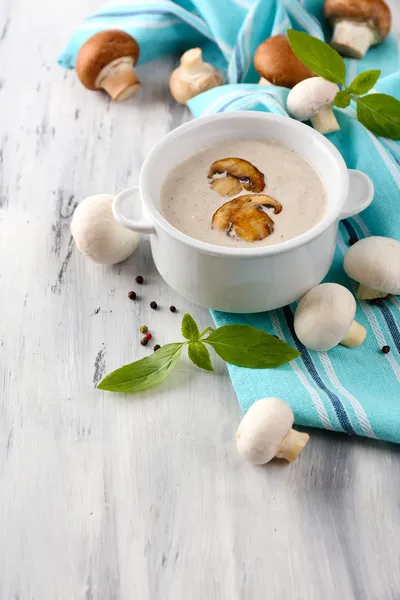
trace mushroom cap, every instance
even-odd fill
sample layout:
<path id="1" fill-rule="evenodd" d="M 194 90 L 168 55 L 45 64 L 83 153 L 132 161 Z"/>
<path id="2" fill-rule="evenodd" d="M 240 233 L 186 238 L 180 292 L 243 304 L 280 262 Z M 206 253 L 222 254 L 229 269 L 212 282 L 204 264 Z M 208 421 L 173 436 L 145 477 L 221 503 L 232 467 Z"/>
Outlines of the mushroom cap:
<path id="1" fill-rule="evenodd" d="M 400 294 L 400 242 L 390 238 L 378 236 L 373 236 L 358 241 L 347 252 L 344 259 L 344 269 L 348 276 L 356 281 L 373 289 L 388 294 Z"/>
<path id="2" fill-rule="evenodd" d="M 295 55 L 292 50 L 288 39 L 286 35 L 280 34 L 267 39 L 258 46 L 254 56 L 254 66 L 257 72 L 271 83 L 275 85 L 291 88 L 301 81 L 315 76 Z"/>
<path id="3" fill-rule="evenodd" d="M 320 110 L 326 106 L 332 105 L 336 95 L 339 91 L 339 87 L 335 84 L 320 77 L 315 77 L 299 82 L 289 93 L 287 99 L 287 108 L 290 115 L 300 121 L 306 121 L 316 114 Z"/>
<path id="4" fill-rule="evenodd" d="M 324 9 L 325 18 L 334 23 L 343 20 L 347 20 L 361 22 L 365 22 L 376 30 L 378 37 L 378 41 L 384 40 L 387 36 L 391 27 L 391 12 L 387 4 L 382 0 L 325 0 Z"/>
<path id="5" fill-rule="evenodd" d="M 83 44 L 78 53 L 75 67 L 78 76 L 82 84 L 87 88 L 92 90 L 96 90 L 96 80 L 101 70 L 114 60 L 123 57 L 132 57 L 133 64 L 136 64 L 140 54 L 139 46 L 135 39 L 123 31 L 119 30 L 105 30 L 94 35 Z"/>
<path id="6" fill-rule="evenodd" d="M 356 311 L 356 301 L 351 292 L 341 285 L 334 283 L 325 283 L 317 286 L 308 292 L 301 300 L 296 310 L 294 318 L 294 326 L 295 332 L 300 341 L 309 349 L 320 351 L 326 351 L 338 345 L 348 333 L 354 319 Z"/>
<path id="7" fill-rule="evenodd" d="M 285 402 L 278 398 L 270 398 L 259 399 L 249 408 L 242 420 L 238 428 L 236 437 L 237 447 L 240 454 L 253 464 L 264 464 L 270 461 L 277 453 L 291 429 L 294 421 L 294 416 L 292 410 Z"/>
<path id="8" fill-rule="evenodd" d="M 99 194 L 84 199 L 75 210 L 70 227 L 73 238 L 80 252 L 95 262 L 102 264 L 115 264 L 121 262 L 130 256 L 137 246 L 140 240 L 140 235 L 119 225 L 113 216 L 112 207 L 113 195 Z"/>

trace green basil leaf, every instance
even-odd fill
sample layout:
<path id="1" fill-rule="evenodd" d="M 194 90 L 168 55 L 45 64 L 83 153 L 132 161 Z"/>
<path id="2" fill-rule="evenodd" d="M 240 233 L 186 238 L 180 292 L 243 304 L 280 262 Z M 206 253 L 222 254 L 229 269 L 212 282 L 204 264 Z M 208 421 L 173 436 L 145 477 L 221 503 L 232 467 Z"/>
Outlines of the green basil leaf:
<path id="1" fill-rule="evenodd" d="M 393 97 L 385 94 L 372 94 L 356 99 L 357 105 L 357 118 L 364 126 L 376 135 L 395 140 L 400 140 L 400 101 Z"/>
<path id="2" fill-rule="evenodd" d="M 187 339 L 192 341 L 196 341 L 200 338 L 200 333 L 197 325 L 193 318 L 189 313 L 185 313 L 183 317 L 181 328 L 182 335 Z"/>
<path id="3" fill-rule="evenodd" d="M 240 366 L 254 368 L 272 368 L 283 364 L 299 356 L 299 352 L 280 340 L 259 329 L 244 325 L 227 325 L 218 328 L 202 341 L 211 345 L 219 356 L 226 362 Z"/>
<path id="4" fill-rule="evenodd" d="M 334 101 L 334 105 L 340 108 L 345 108 L 350 105 L 351 97 L 351 93 L 346 90 L 338 92 L 336 96 Z"/>
<path id="5" fill-rule="evenodd" d="M 185 343 L 176 343 L 166 345 L 150 356 L 124 366 L 114 371 L 105 377 L 98 385 L 98 389 L 115 392 L 137 392 L 142 391 L 159 384 L 167 378 L 178 362 L 182 352 L 182 349 Z"/>
<path id="6" fill-rule="evenodd" d="M 355 79 L 351 83 L 346 90 L 356 95 L 361 95 L 365 94 L 372 89 L 380 77 L 381 71 L 379 70 L 368 70 L 357 75 Z"/>
<path id="7" fill-rule="evenodd" d="M 287 34 L 292 49 L 297 58 L 314 73 L 332 82 L 345 85 L 346 71 L 345 63 L 342 57 L 332 48 L 324 42 L 303 32 L 292 30 L 288 30 Z"/>
<path id="8" fill-rule="evenodd" d="M 191 342 L 188 347 L 188 353 L 189 357 L 194 364 L 200 368 L 208 371 L 212 371 L 214 370 L 212 366 L 209 352 L 205 345 L 199 341 L 197 342 Z"/>

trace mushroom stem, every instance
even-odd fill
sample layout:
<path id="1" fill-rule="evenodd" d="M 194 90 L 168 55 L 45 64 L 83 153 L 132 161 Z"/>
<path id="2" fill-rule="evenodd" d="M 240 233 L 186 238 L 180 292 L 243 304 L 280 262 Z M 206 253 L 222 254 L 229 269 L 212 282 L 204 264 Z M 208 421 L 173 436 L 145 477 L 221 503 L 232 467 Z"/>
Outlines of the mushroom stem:
<path id="1" fill-rule="evenodd" d="M 342 20 L 337 22 L 334 28 L 333 38 L 331 44 L 335 49 L 343 55 L 354 58 L 362 59 L 367 52 L 371 45 L 375 43 L 375 33 L 367 23 L 348 20 Z"/>
<path id="2" fill-rule="evenodd" d="M 141 85 L 133 66 L 133 61 L 132 57 L 122 57 L 112 61 L 101 70 L 95 82 L 96 87 L 104 89 L 111 97 L 115 101 L 124 101 L 136 93 L 140 89 Z"/>
<path id="3" fill-rule="evenodd" d="M 291 429 L 288 434 L 284 440 L 282 445 L 279 449 L 276 455 L 277 458 L 285 458 L 288 462 L 292 462 L 296 459 L 298 455 L 303 449 L 309 440 L 309 435 L 305 433 L 299 432 L 295 430 Z"/>
<path id="4" fill-rule="evenodd" d="M 324 134 L 340 130 L 340 127 L 334 114 L 331 106 L 327 106 L 322 108 L 314 115 L 310 119 L 311 122 L 314 128 L 321 133 Z"/>
<path id="5" fill-rule="evenodd" d="M 345 337 L 341 340 L 340 344 L 348 348 L 354 348 L 362 344 L 365 338 L 367 333 L 365 328 L 354 320 L 351 326 Z"/>
<path id="6" fill-rule="evenodd" d="M 385 298 L 389 295 L 387 293 L 376 290 L 366 285 L 362 284 L 360 284 L 358 288 L 357 293 L 356 295 L 359 300 L 363 300 L 381 298 Z"/>
<path id="7" fill-rule="evenodd" d="M 259 85 L 272 85 L 271 82 L 266 79 L 267 78 L 261 77 L 259 81 Z"/>
<path id="8" fill-rule="evenodd" d="M 180 62 L 181 66 L 187 69 L 193 69 L 197 71 L 203 64 L 202 54 L 202 50 L 199 48 L 192 48 L 184 53 L 181 57 Z"/>

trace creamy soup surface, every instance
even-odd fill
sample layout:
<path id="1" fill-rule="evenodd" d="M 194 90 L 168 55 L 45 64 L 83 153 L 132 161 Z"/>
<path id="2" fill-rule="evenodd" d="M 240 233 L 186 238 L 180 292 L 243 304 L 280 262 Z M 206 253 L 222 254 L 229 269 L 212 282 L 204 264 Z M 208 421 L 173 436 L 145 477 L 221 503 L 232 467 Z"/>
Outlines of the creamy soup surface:
<path id="1" fill-rule="evenodd" d="M 326 193 L 323 182 L 311 164 L 295 152 L 275 142 L 237 139 L 224 142 L 200 152 L 184 161 L 170 172 L 161 190 L 161 213 L 169 223 L 182 232 L 196 239 L 213 244 L 232 247 L 256 247 L 273 245 L 293 238 L 308 230 L 322 220 L 326 207 Z M 280 213 L 274 215 L 274 208 L 265 206 L 256 209 L 266 212 L 273 222 L 272 231 L 263 240 L 247 241 L 238 236 L 233 225 L 223 231 L 212 227 L 213 214 L 223 205 L 240 196 L 256 194 L 244 188 L 231 196 L 222 195 L 210 186 L 212 181 L 226 176 L 226 172 L 215 174 L 210 180 L 208 176 L 211 165 L 216 161 L 231 157 L 239 158 L 249 162 L 264 176 L 265 188 L 256 195 L 269 195 L 282 206 Z M 235 178 L 238 185 L 247 179 Z M 241 224 L 251 213 L 246 213 L 241 219 Z"/>

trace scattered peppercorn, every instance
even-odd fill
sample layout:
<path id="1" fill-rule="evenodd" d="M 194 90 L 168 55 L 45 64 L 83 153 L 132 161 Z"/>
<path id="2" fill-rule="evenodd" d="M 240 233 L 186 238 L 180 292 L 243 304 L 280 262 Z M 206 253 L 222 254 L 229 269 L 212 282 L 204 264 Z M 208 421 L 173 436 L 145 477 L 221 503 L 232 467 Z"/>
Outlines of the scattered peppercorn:
<path id="1" fill-rule="evenodd" d="M 379 299 L 376 298 L 371 300 L 371 304 L 374 305 L 379 306 L 380 304 L 380 303 Z"/>
<path id="2" fill-rule="evenodd" d="M 140 332 L 144 334 L 148 332 L 148 327 L 146 325 L 142 325 L 140 328 Z"/>
<path id="3" fill-rule="evenodd" d="M 146 333 L 145 337 L 148 341 L 152 339 L 152 337 L 153 337 L 151 333 Z"/>
<path id="4" fill-rule="evenodd" d="M 386 345 L 382 347 L 382 351 L 384 354 L 388 354 L 390 351 L 390 346 Z"/>
<path id="5" fill-rule="evenodd" d="M 149 340 L 148 341 L 147 337 L 143 337 L 145 338 L 142 338 L 140 342 L 142 346 L 146 346 L 147 345 Z"/>
<path id="6" fill-rule="evenodd" d="M 135 300 L 137 296 L 135 292 L 134 291 L 130 291 L 128 294 L 129 299 L 134 300 Z"/>
<path id="7" fill-rule="evenodd" d="M 144 280 L 143 276 L 139 275 L 135 278 L 135 280 L 139 285 L 143 284 Z"/>
<path id="8" fill-rule="evenodd" d="M 175 306 L 171 305 L 169 308 L 170 312 L 175 313 L 177 309 L 176 308 Z"/>
<path id="9" fill-rule="evenodd" d="M 150 307 L 155 310 L 156 310 L 158 306 L 156 302 L 155 301 L 151 301 L 153 302 L 150 302 Z"/>
<path id="10" fill-rule="evenodd" d="M 350 246 L 351 246 L 358 242 L 358 241 L 357 237 L 353 236 L 352 235 L 349 239 L 349 242 L 348 242 Z"/>
<path id="11" fill-rule="evenodd" d="M 153 349 L 155 351 L 159 350 L 161 347 L 159 344 L 156 344 Z"/>

